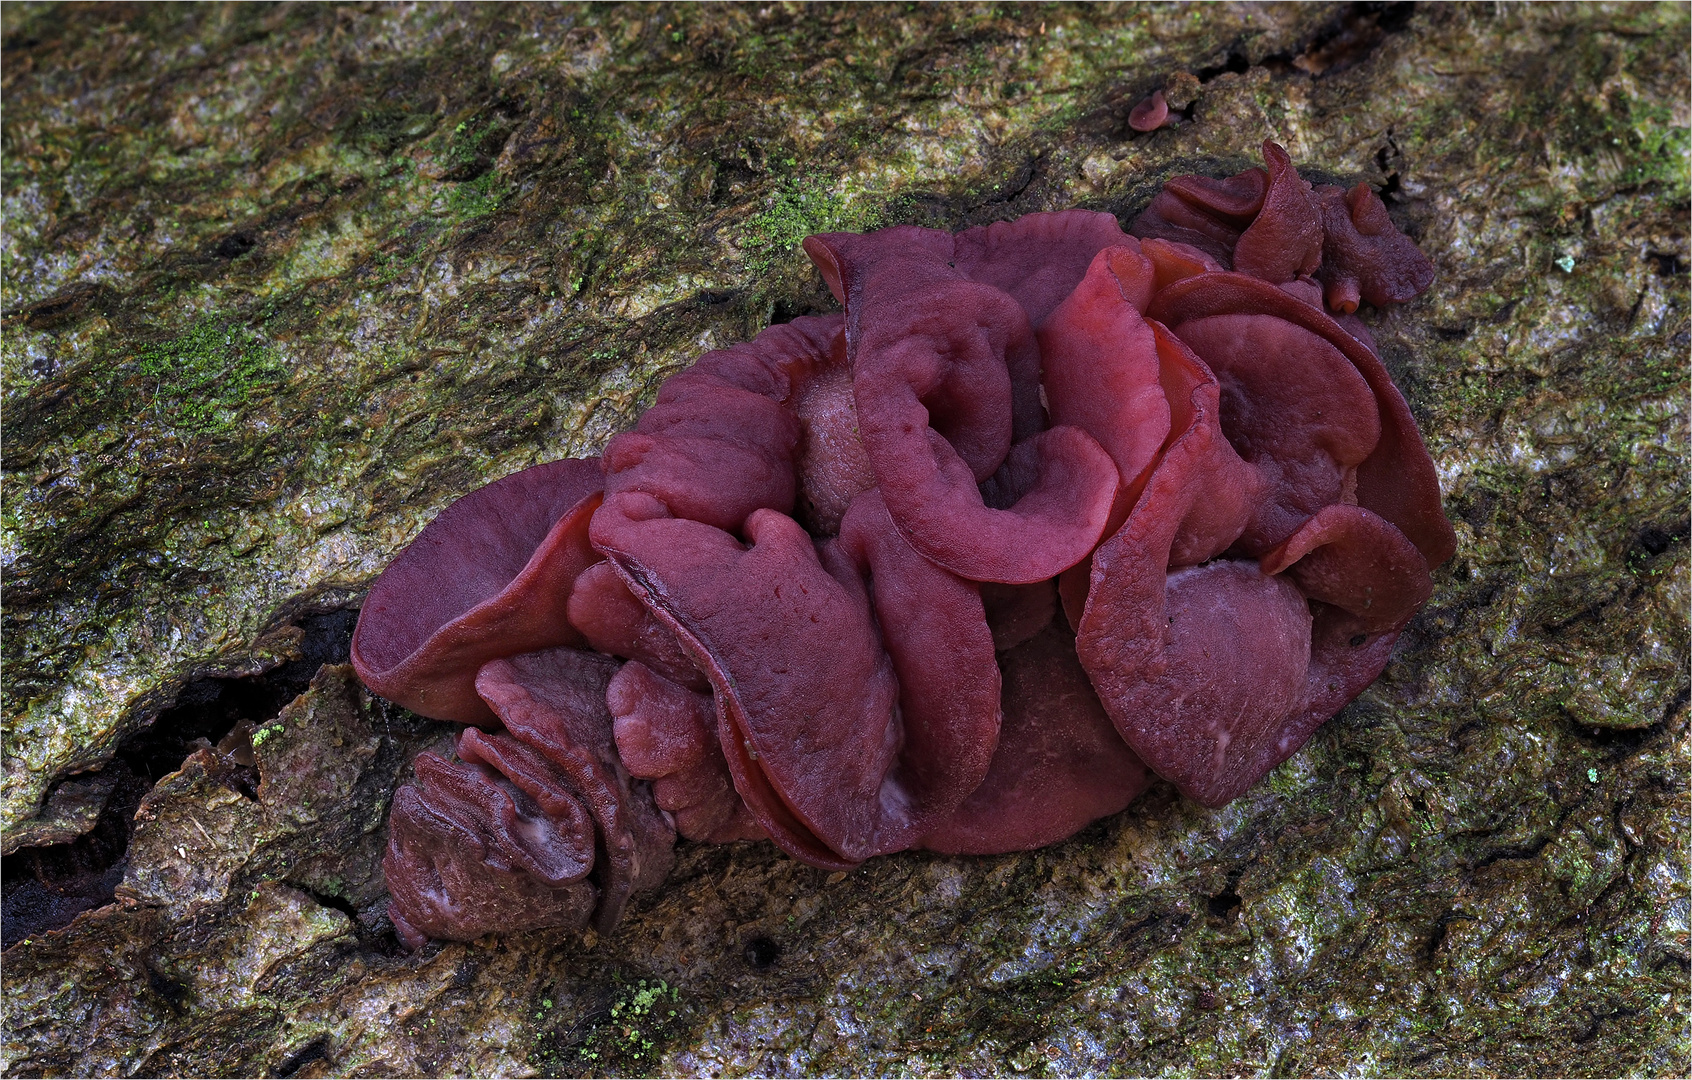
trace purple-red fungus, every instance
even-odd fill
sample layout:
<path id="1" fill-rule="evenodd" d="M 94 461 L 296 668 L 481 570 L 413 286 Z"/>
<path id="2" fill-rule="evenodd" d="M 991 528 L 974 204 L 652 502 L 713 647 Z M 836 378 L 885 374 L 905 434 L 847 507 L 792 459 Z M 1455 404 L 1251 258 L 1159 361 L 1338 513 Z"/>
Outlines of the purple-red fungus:
<path id="1" fill-rule="evenodd" d="M 1368 188 L 1311 187 L 1274 143 L 1264 144 L 1266 166 L 1223 179 L 1173 178 L 1125 234 L 1111 215 L 1072 209 L 952 234 L 913 227 L 810 237 L 804 244 L 845 312 L 772 327 L 750 342 L 707 354 L 663 384 L 653 405 L 595 461 L 560 461 L 511 475 L 460 500 L 429 525 L 371 589 L 354 638 L 353 661 L 372 690 L 425 715 L 465 724 L 452 757 L 425 753 L 394 800 L 386 864 L 394 923 L 407 943 L 550 925 L 614 924 L 632 894 L 663 881 L 676 835 L 707 843 L 766 837 L 808 864 L 837 869 L 905 848 L 986 854 L 1044 846 L 1126 806 L 1158 775 L 1207 806 L 1241 795 L 1375 678 L 1454 547 L 1429 456 L 1355 309 L 1407 301 L 1428 285 L 1433 270 Z"/>
<path id="2" fill-rule="evenodd" d="M 1128 119 L 1129 125 L 1133 130 L 1140 132 L 1151 132 L 1168 124 L 1171 111 L 1163 89 L 1159 89 L 1135 105 L 1130 111 Z"/>

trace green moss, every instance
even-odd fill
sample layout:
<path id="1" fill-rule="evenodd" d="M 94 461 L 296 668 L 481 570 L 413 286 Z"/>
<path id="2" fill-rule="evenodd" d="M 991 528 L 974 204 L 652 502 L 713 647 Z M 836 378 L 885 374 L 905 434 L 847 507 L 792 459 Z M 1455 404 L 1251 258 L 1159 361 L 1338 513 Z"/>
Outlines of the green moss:
<path id="1" fill-rule="evenodd" d="M 1678 200 L 1685 200 L 1692 189 L 1692 130 L 1687 125 L 1674 123 L 1672 112 L 1666 105 L 1630 98 L 1626 104 L 1631 150 L 1625 181 L 1639 184 L 1656 183 L 1662 185 L 1670 196 Z"/>
<path id="2" fill-rule="evenodd" d="M 483 165 L 490 152 L 497 150 L 497 144 L 502 128 L 489 117 L 477 115 L 457 123 L 447 135 L 441 156 L 443 165 L 448 174 L 475 169 Z"/>
<path id="3" fill-rule="evenodd" d="M 777 263 L 793 255 L 804 238 L 812 234 L 840 231 L 866 231 L 883 225 L 886 215 L 882 206 L 848 190 L 843 191 L 826 177 L 814 173 L 789 178 L 777 188 L 765 209 L 749 218 L 741 230 L 739 244 L 746 257 L 747 269 L 755 274 L 764 275 Z"/>
<path id="4" fill-rule="evenodd" d="M 285 373 L 273 347 L 247 328 L 212 315 L 202 316 L 186 334 L 167 342 L 143 346 L 135 352 L 136 371 L 143 384 L 144 407 L 155 418 L 179 431 L 197 433 L 227 430 L 255 395 L 277 387 Z"/>
<path id="5" fill-rule="evenodd" d="M 447 205 L 450 212 L 457 218 L 472 219 L 486 216 L 499 208 L 504 194 L 504 186 L 497 174 L 489 171 L 474 179 L 452 185 L 447 192 Z"/>
<path id="6" fill-rule="evenodd" d="M 542 1075 L 651 1075 L 663 1049 L 663 1044 L 680 1032 L 683 1008 L 679 990 L 662 979 L 642 979 L 617 984 L 609 1006 L 569 1032 L 546 1031 L 537 1040 L 532 1062 Z M 548 996 L 532 1012 L 533 1021 L 542 1025 L 559 1018 L 552 1013 L 553 1001 Z"/>

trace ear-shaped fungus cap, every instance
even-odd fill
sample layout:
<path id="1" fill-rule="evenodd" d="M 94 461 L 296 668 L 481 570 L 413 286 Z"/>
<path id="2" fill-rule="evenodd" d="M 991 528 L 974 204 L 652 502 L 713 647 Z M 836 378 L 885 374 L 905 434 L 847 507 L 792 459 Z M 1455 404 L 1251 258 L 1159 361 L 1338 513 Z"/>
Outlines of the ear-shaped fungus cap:
<path id="1" fill-rule="evenodd" d="M 677 685 L 636 661 L 624 665 L 607 689 L 607 701 L 614 718 L 614 730 L 619 757 L 633 775 L 650 779 L 656 804 L 672 816 L 678 833 L 689 840 L 716 843 L 768 838 L 766 833 L 736 791 L 718 740 L 712 696 Z"/>
<path id="2" fill-rule="evenodd" d="M 1041 631 L 1004 655 L 1003 725 L 988 775 L 950 817 L 920 841 L 923 848 L 948 853 L 985 854 L 1034 849 L 1066 838 L 1093 821 L 1120 812 L 1151 783 L 1151 774 L 1116 733 L 1077 659 L 1072 634 L 1055 623 L 1048 623 Z"/>
<path id="3" fill-rule="evenodd" d="M 634 591 L 675 633 L 716 690 L 720 741 L 737 788 L 759 822 L 783 848 L 817 866 L 853 866 L 872 850 L 876 821 L 868 809 L 888 768 L 896 736 L 890 713 L 897 686 L 867 613 L 822 567 L 811 539 L 789 518 L 769 509 L 756 512 L 745 525 L 751 547 L 709 524 L 673 517 L 658 499 L 632 492 L 612 496 L 593 523 L 593 538 Z M 833 797 L 817 806 L 803 800 L 806 792 L 829 792 Z"/>
<path id="4" fill-rule="evenodd" d="M 1178 282 L 1160 293 L 1149 311 L 1184 339 L 1204 320 L 1244 315 L 1270 317 L 1246 322 L 1250 333 L 1274 333 L 1276 342 L 1295 336 L 1290 327 L 1305 331 L 1306 356 L 1324 356 L 1329 370 L 1338 371 L 1326 350 L 1315 345 L 1317 339 L 1346 359 L 1373 397 L 1379 434 L 1356 467 L 1354 501 L 1390 522 L 1411 539 L 1432 568 L 1444 563 L 1455 551 L 1455 534 L 1443 513 L 1435 469 L 1405 401 L 1376 354 L 1325 313 L 1245 275 L 1210 275 Z M 1250 346 L 1217 346 L 1236 359 L 1250 354 Z M 1322 450 L 1337 465 L 1356 450 Z M 1337 435 L 1321 440 L 1331 448 L 1350 441 Z M 1281 504 L 1304 497 L 1295 493 L 1277 497 Z M 1336 380 L 1351 387 L 1352 381 L 1336 374 Z M 1244 370 L 1243 361 L 1230 369 Z M 1277 366 L 1271 358 L 1259 358 Z"/>
<path id="5" fill-rule="evenodd" d="M 999 688 L 991 637 L 975 588 L 914 554 L 894 530 L 876 493 L 863 494 L 843 520 L 840 540 L 820 550 L 791 519 L 768 509 L 754 514 L 745 525 L 751 547 L 706 524 L 671 517 L 659 501 L 631 493 L 612 497 L 594 523 L 594 539 L 634 590 L 674 630 L 716 690 L 718 740 L 736 787 L 759 823 L 782 848 L 814 865 L 845 868 L 873 855 L 906 848 L 954 809 L 984 776 L 996 742 Z M 646 738 L 663 739 L 654 720 L 643 717 Z M 861 579 L 866 569 L 873 579 L 873 600 Z"/>
<path id="6" fill-rule="evenodd" d="M 598 900 L 598 888 L 586 878 L 594 863 L 593 831 L 587 812 L 564 783 L 551 776 L 529 775 L 521 787 L 493 769 L 423 753 L 413 763 L 418 784 L 401 786 L 395 793 L 389 819 L 389 843 L 383 865 L 391 898 L 389 912 L 400 938 L 413 949 L 432 938 L 470 940 L 491 932 L 586 923 Z"/>
<path id="7" fill-rule="evenodd" d="M 906 227 L 867 236 L 832 234 L 807 238 L 806 251 L 833 274 L 847 307 L 846 336 L 862 445 L 893 522 L 908 542 L 927 559 L 970 580 L 1023 584 L 1050 578 L 1085 557 L 1107 525 L 1118 477 L 1107 453 L 1089 436 L 1074 427 L 1055 427 L 1027 438 L 1026 487 L 1008 510 L 989 507 L 977 485 L 997 471 L 1011 453 L 1015 372 L 1039 371 L 1039 351 L 1024 307 L 998 288 L 971 281 L 951 265 L 951 237 Z"/>
<path id="8" fill-rule="evenodd" d="M 584 924 L 591 915 L 602 933 L 614 928 L 631 893 L 661 884 L 673 861 L 674 833 L 642 783 L 632 782 L 616 754 L 605 694 L 617 665 L 607 658 L 568 649 L 552 649 L 488 663 L 476 680 L 478 690 L 508 728 L 502 733 L 463 730 L 456 742 L 457 762 L 423 753 L 415 764 L 417 782 L 396 792 L 385 869 L 396 928 L 413 948 L 429 937 L 470 940 L 492 931 Z"/>
<path id="9" fill-rule="evenodd" d="M 1139 132 L 1149 132 L 1154 131 L 1168 123 L 1170 114 L 1169 104 L 1163 90 L 1159 88 L 1146 98 L 1134 105 L 1130 111 L 1128 121 L 1130 128 Z"/>
<path id="10" fill-rule="evenodd" d="M 1434 471 L 1401 399 L 1372 352 L 1319 310 L 1254 277 L 1215 272 L 1178 281 L 1159 292 L 1150 309 L 1191 352 L 1184 369 L 1202 376 L 1193 386 L 1183 432 L 1164 453 L 1123 527 L 1094 553 L 1090 587 L 1079 629 L 1078 652 L 1117 728 L 1149 766 L 1206 805 L 1223 805 L 1300 747 L 1314 729 L 1378 674 L 1398 632 L 1431 591 L 1428 569 L 1450 555 L 1453 537 L 1440 509 Z M 1214 515 L 1213 505 L 1248 491 L 1249 518 L 1236 529 Z M 1194 565 L 1230 546 L 1237 553 L 1262 556 L 1261 563 L 1226 559 Z M 1181 367 L 1165 363 L 1165 386 Z"/>
<path id="11" fill-rule="evenodd" d="M 1323 283 L 1326 304 L 1330 309 L 1347 315 L 1356 310 L 1360 299 L 1378 307 L 1408 302 L 1432 284 L 1434 266 L 1412 241 L 1394 226 L 1382 201 L 1366 184 L 1360 183 L 1348 190 L 1329 185 L 1314 189 L 1322 210 L 1325 235 L 1321 268 L 1316 277 Z"/>
<path id="12" fill-rule="evenodd" d="M 1090 588 L 1078 630 L 1077 652 L 1120 734 L 1147 765 L 1196 800 L 1217 807 L 1233 798 L 1284 757 L 1275 757 L 1282 722 L 1301 701 L 1308 667 L 1310 615 L 1296 589 L 1246 563 L 1222 560 L 1171 573 L 1171 558 L 1178 538 L 1202 518 L 1213 475 L 1228 475 L 1232 454 L 1218 422 L 1219 386 L 1205 370 L 1180 410 L 1186 423 L 1154 471 L 1124 526 L 1094 553 Z M 1229 543 L 1226 533 L 1206 538 L 1206 549 Z"/>
<path id="13" fill-rule="evenodd" d="M 613 695 L 621 745 L 638 773 L 659 782 L 659 798 L 690 814 L 683 830 L 744 832 L 736 807 L 714 778 L 725 768 L 756 826 L 793 854 L 821 866 L 842 866 L 909 845 L 953 810 L 984 775 L 996 744 L 999 683 L 992 642 L 976 586 L 918 556 L 895 529 L 879 490 L 855 491 L 831 472 L 824 502 L 852 501 L 835 522 L 839 541 L 821 547 L 787 515 L 795 500 L 766 488 L 761 505 L 744 518 L 704 511 L 694 463 L 712 457 L 696 433 L 732 409 L 763 411 L 751 393 L 672 392 L 667 382 L 659 398 L 674 405 L 663 427 L 650 428 L 638 463 L 608 452 L 608 499 L 592 521 L 591 538 L 628 590 L 669 633 L 716 691 L 716 733 L 708 745 L 697 730 L 697 711 L 648 672 L 621 677 Z M 797 347 L 789 328 L 775 328 L 738 351 L 742 386 L 756 386 L 760 400 L 793 410 L 803 423 L 796 439 L 762 441 L 759 453 L 781 467 L 797 457 L 828 473 L 827 450 L 847 441 L 841 418 L 863 412 L 832 401 L 834 373 L 846 370 L 838 320 L 810 320 Z M 998 407 L 959 422 L 967 434 L 1010 424 L 1006 371 L 1002 361 L 977 373 L 997 390 Z M 597 570 L 585 575 L 570 609 L 579 626 L 599 626 L 577 607 L 586 590 L 610 593 Z M 986 449 L 979 467 L 991 472 L 1005 447 Z M 1027 320 L 1013 300 L 996 293 L 1023 327 Z M 697 421 L 688 419 L 682 406 L 703 410 Z M 683 455 L 674 443 L 694 438 Z M 970 475 L 968 493 L 981 502 Z"/>
<path id="14" fill-rule="evenodd" d="M 956 235 L 949 258 L 959 273 L 967 279 L 999 289 L 1021 304 L 1032 327 L 1038 329 L 1080 282 L 1099 251 L 1116 246 L 1135 245 L 1112 214 L 1081 210 L 1029 214 L 1012 221 L 971 228 Z"/>
<path id="15" fill-rule="evenodd" d="M 790 404 L 796 387 L 829 363 L 842 325 L 839 316 L 801 319 L 763 331 L 754 341 L 709 353 L 661 385 L 655 405 L 640 416 L 633 431 L 611 439 L 604 456 L 607 496 L 639 491 L 658 499 L 676 515 L 733 533 L 759 508 L 793 512 L 797 487 L 794 461 L 800 450 L 801 426 Z"/>
<path id="16" fill-rule="evenodd" d="M 1242 232 L 1250 227 L 1261 209 L 1270 180 L 1266 171 L 1254 167 L 1224 180 L 1192 175 L 1171 178 L 1127 230 L 1140 240 L 1158 238 L 1193 247 L 1225 268 L 1233 269 L 1234 249 Z"/>
<path id="17" fill-rule="evenodd" d="M 1119 480 L 1109 527 L 1114 531 L 1141 488 L 1170 431 L 1170 406 L 1160 379 L 1157 338 L 1141 314 L 1152 293 L 1156 268 L 1140 252 L 1138 243 L 1128 238 L 1127 243 L 1100 251 L 1083 278 L 1039 330 L 1044 388 L 1053 423 L 1078 427 L 1097 440 L 1114 462 Z"/>
<path id="18" fill-rule="evenodd" d="M 475 691 L 476 674 L 489 660 L 549 647 L 585 645 L 585 639 L 569 624 L 565 607 L 577 576 L 600 557 L 587 542 L 588 521 L 599 505 L 602 476 L 597 461 L 562 460 L 523 470 L 470 493 L 444 510 L 383 572 L 363 605 L 351 647 L 351 661 L 367 688 L 422 715 L 467 724 L 492 724 L 495 717 Z"/>
<path id="19" fill-rule="evenodd" d="M 1408 302 L 1431 285 L 1435 269 L 1425 255 L 1392 222 L 1383 202 L 1365 183 L 1346 189 L 1330 185 L 1313 187 L 1299 177 L 1282 147 L 1267 140 L 1262 147 L 1268 169 L 1250 169 L 1222 181 L 1189 175 L 1172 178 L 1128 229 L 1135 237 L 1178 241 L 1199 249 L 1225 267 L 1278 285 L 1311 274 L 1321 283 L 1323 301 L 1330 310 L 1346 316 L 1356 311 L 1361 300 L 1378 307 Z"/>
<path id="20" fill-rule="evenodd" d="M 1238 237 L 1233 250 L 1233 269 L 1274 284 L 1279 284 L 1310 275 L 1318 266 L 1323 252 L 1323 218 L 1313 198 L 1311 185 L 1298 175 L 1284 149 L 1267 139 L 1262 145 L 1269 179 L 1262 206 L 1251 225 Z"/>

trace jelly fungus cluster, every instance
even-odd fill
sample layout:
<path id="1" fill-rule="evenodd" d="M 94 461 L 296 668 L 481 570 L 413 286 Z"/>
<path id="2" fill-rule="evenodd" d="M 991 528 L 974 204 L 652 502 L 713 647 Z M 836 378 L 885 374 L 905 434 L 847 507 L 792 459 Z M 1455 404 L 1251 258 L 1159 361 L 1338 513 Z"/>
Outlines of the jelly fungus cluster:
<path id="1" fill-rule="evenodd" d="M 1111 215 L 1075 209 L 953 233 L 911 227 L 811 236 L 804 246 L 845 311 L 770 327 L 751 342 L 709 353 L 663 383 L 653 405 L 597 459 L 540 464 L 471 493 L 439 515 L 379 578 L 361 612 L 352 659 L 371 690 L 423 715 L 464 725 L 450 754 L 423 753 L 393 802 L 386 868 L 394 924 L 407 944 L 554 925 L 614 926 L 632 894 L 663 882 L 677 834 L 702 843 L 764 838 L 815 867 L 840 868 L 903 849 L 985 854 L 1041 847 L 1124 808 L 1158 776 L 1212 808 L 1244 793 L 1375 678 L 1455 545 L 1424 444 L 1356 309 L 1407 302 L 1430 284 L 1432 268 L 1368 187 L 1311 186 L 1274 143 L 1264 143 L 1265 165 L 1225 179 L 1172 178 L 1125 234 Z"/>

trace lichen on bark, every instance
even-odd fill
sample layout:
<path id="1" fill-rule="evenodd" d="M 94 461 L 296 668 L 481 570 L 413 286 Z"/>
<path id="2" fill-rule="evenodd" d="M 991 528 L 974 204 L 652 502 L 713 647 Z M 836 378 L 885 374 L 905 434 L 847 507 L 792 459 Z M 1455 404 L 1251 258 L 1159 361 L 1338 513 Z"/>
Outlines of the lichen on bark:
<path id="1" fill-rule="evenodd" d="M 758 845 L 684 849 L 672 883 L 607 939 L 565 932 L 513 935 L 400 956 L 383 925 L 379 856 L 387 798 L 436 728 L 368 699 L 330 662 L 300 699 L 252 719 L 250 767 L 209 745 L 147 777 L 115 898 L 6 950 L 4 1065 L 13 1074 L 851 1073 L 1678 1074 L 1688 1072 L 1687 694 L 1688 8 L 1684 5 L 769 6 L 7 6 L 4 10 L 3 529 L 7 886 L 121 798 L 113 769 L 212 688 L 225 696 L 323 661 L 311 620 L 356 605 L 376 573 L 443 505 L 481 483 L 537 461 L 597 451 L 694 354 L 832 303 L 794 245 L 808 231 L 910 222 L 952 229 L 1075 204 L 1131 217 L 1170 174 L 1235 172 L 1271 137 L 1321 177 L 1374 185 L 1440 270 L 1427 296 L 1371 323 L 1435 456 L 1460 548 L 1383 678 L 1256 791 L 1215 813 L 1156 789 L 1125 813 L 1044 852 L 982 859 L 906 854 L 827 876 Z M 1193 97 L 1174 128 L 1141 135 L 1126 124 L 1132 104 L 1184 71 Z"/>

